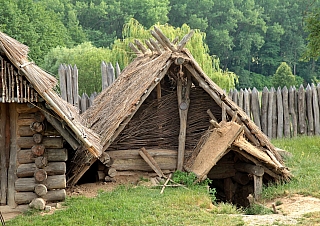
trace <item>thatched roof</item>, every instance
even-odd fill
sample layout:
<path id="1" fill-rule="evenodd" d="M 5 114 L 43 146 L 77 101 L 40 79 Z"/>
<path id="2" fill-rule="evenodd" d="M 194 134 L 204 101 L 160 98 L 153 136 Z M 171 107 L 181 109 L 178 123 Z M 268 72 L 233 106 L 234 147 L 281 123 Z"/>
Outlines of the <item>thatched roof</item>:
<path id="1" fill-rule="evenodd" d="M 256 162 L 262 165 L 266 164 L 272 175 L 281 178 L 286 179 L 291 176 L 289 172 L 285 167 L 281 157 L 267 137 L 246 114 L 246 113 L 233 102 L 218 85 L 213 82 L 204 72 L 188 50 L 183 47 L 192 34 L 188 34 L 178 45 L 174 45 L 163 35 L 159 29 L 155 28 L 154 35 L 158 42 L 146 42 L 149 49 L 144 46 L 138 41 L 135 42 L 138 47 L 132 44 L 131 46 L 138 56 L 132 63 L 127 66 L 116 81 L 99 95 L 98 95 L 93 104 L 82 116 L 86 123 L 87 127 L 91 129 L 100 135 L 103 151 L 106 151 L 110 145 L 121 132 L 151 92 L 162 79 L 166 75 L 171 76 L 174 66 L 181 65 L 191 76 L 195 86 L 203 88 L 219 106 L 225 108 L 228 115 L 235 118 L 236 122 L 244 126 L 244 135 L 247 141 L 252 145 L 256 147 L 254 151 L 246 154 L 256 160 Z"/>
<path id="2" fill-rule="evenodd" d="M 52 76 L 33 63 L 28 60 L 28 47 L 22 44 L 16 40 L 1 32 L 0 33 L 0 54 L 5 57 L 18 69 L 20 74 L 24 75 L 38 93 L 46 102 L 50 107 L 71 129 L 77 137 L 77 138 L 92 155 L 98 157 L 101 153 L 100 139 L 94 132 L 82 125 L 82 122 L 77 109 L 62 99 L 53 89 L 57 85 L 57 80 Z"/>

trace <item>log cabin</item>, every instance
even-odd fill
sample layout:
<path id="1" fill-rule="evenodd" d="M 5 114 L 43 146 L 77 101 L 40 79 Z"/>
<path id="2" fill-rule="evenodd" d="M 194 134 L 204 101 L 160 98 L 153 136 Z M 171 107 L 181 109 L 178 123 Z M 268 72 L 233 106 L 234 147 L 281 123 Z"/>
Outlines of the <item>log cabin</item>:
<path id="1" fill-rule="evenodd" d="M 114 83 L 97 96 L 90 108 L 81 115 L 82 119 L 86 122 L 86 126 L 99 135 L 103 152 L 100 158 L 96 158 L 83 152 L 79 152 L 72 161 L 78 163 L 69 168 L 73 175 L 79 175 L 69 180 L 70 185 L 76 184 L 81 177 L 90 169 L 94 168 L 90 173 L 98 170 L 99 178 L 106 179 L 120 175 L 130 175 L 145 172 L 155 172 L 154 167 L 145 160 L 141 150 L 145 150 L 157 164 L 163 172 L 186 171 L 195 173 L 199 181 L 209 178 L 220 195 L 221 199 L 243 205 L 248 205 L 247 195 L 252 194 L 259 200 L 263 184 L 280 181 L 288 181 L 291 176 L 290 172 L 285 166 L 282 158 L 265 134 L 259 129 L 246 113 L 229 98 L 222 89 L 209 78 L 185 46 L 193 34 L 193 30 L 178 43 L 174 45 L 156 26 L 151 33 L 154 39 L 146 40 L 145 45 L 138 40 L 130 44 L 137 57 L 123 71 Z"/>
<path id="2" fill-rule="evenodd" d="M 28 47 L 20 43 L 16 40 L 0 32 L 0 133 L 0 162 L 1 160 L 0 205 L 14 208 L 20 205 L 29 204 L 35 199 L 42 199 L 44 203 L 57 202 L 66 198 L 67 171 L 68 159 L 79 150 L 87 152 L 96 157 L 100 156 L 102 151 L 99 136 L 84 126 L 76 108 L 65 101 L 56 93 L 56 79 L 27 59 Z"/>

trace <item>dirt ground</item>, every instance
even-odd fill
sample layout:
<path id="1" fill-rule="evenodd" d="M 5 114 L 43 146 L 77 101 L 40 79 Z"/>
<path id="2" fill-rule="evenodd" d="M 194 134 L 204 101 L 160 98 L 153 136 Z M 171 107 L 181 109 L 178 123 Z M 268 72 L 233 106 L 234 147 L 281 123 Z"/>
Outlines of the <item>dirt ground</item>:
<path id="1" fill-rule="evenodd" d="M 275 199 L 275 200 L 265 203 L 264 202 L 264 206 L 271 208 L 273 203 L 281 204 L 276 206 L 278 213 L 269 215 L 243 215 L 243 219 L 248 226 L 255 225 L 278 225 L 280 224 L 293 225 L 297 224 L 298 220 L 297 219 L 301 218 L 305 213 L 314 212 L 320 211 L 320 199 L 308 196 L 304 196 L 296 194 L 293 195 L 289 195 L 285 197 Z M 95 197 L 99 191 L 110 191 L 120 184 L 138 184 L 140 180 L 140 177 L 131 176 L 127 177 L 124 176 L 116 178 L 116 182 L 105 182 L 89 183 L 76 186 L 67 190 L 67 196 L 74 196 L 83 195 L 87 197 Z M 0 207 L 0 210 L 3 216 L 6 221 L 20 214 L 28 208 L 27 206 L 22 206 L 18 209 L 10 210 L 10 208 L 4 207 Z M 50 211 L 49 214 L 53 212 L 54 211 Z"/>

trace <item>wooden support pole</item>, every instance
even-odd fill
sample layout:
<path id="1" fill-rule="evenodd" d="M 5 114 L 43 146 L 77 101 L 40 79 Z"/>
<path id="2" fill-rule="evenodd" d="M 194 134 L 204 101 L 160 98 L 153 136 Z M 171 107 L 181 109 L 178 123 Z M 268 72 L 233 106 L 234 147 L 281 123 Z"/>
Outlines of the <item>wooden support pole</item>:
<path id="1" fill-rule="evenodd" d="M 148 164 L 157 174 L 160 177 L 164 177 L 164 175 L 161 169 L 157 163 L 153 158 L 147 151 L 143 146 L 139 152 L 140 155 Z"/>
<path id="2" fill-rule="evenodd" d="M 180 120 L 180 129 L 179 136 L 178 151 L 177 170 L 178 170 L 182 171 L 183 169 L 185 150 L 186 133 L 187 123 L 188 110 L 190 105 L 190 96 L 189 98 L 191 88 L 192 80 L 191 82 L 191 77 L 188 73 L 186 84 L 183 84 L 183 79 L 179 76 L 178 75 L 177 88 L 178 106 L 179 110 Z M 182 70 L 182 66 L 180 66 L 181 68 Z"/>
<path id="3" fill-rule="evenodd" d="M 1 197 L 0 204 L 2 205 L 6 205 L 7 201 L 7 177 L 8 169 L 7 158 L 5 148 L 6 145 L 4 145 L 3 150 L 2 148 L 0 153 L 1 165 Z M 6 107 L 9 105 L 3 104 L 0 105 L 1 109 L 0 126 L 0 132 L 1 134 L 5 134 L 6 128 L 6 116 L 7 112 Z M 0 139 L 0 143 L 2 144 L 6 144 L 6 136 L 1 136 Z"/>
<path id="4" fill-rule="evenodd" d="M 17 126 L 16 124 L 18 116 L 16 109 L 17 104 L 13 103 L 9 105 L 10 119 L 10 155 L 8 173 L 8 197 L 7 204 L 12 207 L 16 207 L 16 203 L 14 198 L 15 182 L 17 178 L 16 176 L 17 160 L 17 153 L 19 149 L 18 145 L 17 144 Z"/>
<path id="5" fill-rule="evenodd" d="M 254 195 L 255 201 L 259 201 L 261 198 L 263 183 L 263 176 L 261 176 L 253 175 L 254 179 Z"/>

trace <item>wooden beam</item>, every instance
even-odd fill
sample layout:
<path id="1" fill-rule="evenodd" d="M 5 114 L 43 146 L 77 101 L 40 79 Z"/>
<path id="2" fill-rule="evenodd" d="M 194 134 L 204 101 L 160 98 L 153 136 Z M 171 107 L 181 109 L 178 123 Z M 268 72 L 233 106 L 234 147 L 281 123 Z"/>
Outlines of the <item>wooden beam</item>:
<path id="1" fill-rule="evenodd" d="M 41 108 L 43 113 L 45 116 L 47 120 L 64 138 L 70 145 L 73 149 L 74 150 L 76 150 L 80 145 L 80 144 L 74 137 L 68 129 L 66 129 L 66 127 L 62 125 L 62 122 L 60 121 L 52 115 L 47 112 L 49 111 L 42 108 Z"/>
<path id="2" fill-rule="evenodd" d="M 6 129 L 6 116 L 7 112 L 6 107 L 9 105 L 3 104 L 0 105 L 1 109 L 0 126 L 0 135 L 1 133 L 0 142 L 1 144 L 5 144 L 5 145 L 1 145 L 0 149 L 1 169 L 1 199 L 0 201 L 1 205 L 6 205 L 7 201 L 7 181 L 8 175 L 7 177 L 8 169 L 7 158 L 6 153 L 6 135 L 5 137 Z"/>
<path id="3" fill-rule="evenodd" d="M 194 33 L 194 30 L 191 30 L 188 34 L 184 36 L 182 40 L 181 40 L 177 46 L 177 51 L 180 52 L 185 46 L 189 40 L 190 40 Z"/>
<path id="4" fill-rule="evenodd" d="M 157 174 L 160 177 L 164 177 L 164 175 L 161 169 L 157 163 L 153 158 L 147 151 L 143 146 L 139 152 L 140 155 L 148 164 Z"/>
<path id="5" fill-rule="evenodd" d="M 178 75 L 177 88 L 178 106 L 180 118 L 180 129 L 179 136 L 178 151 L 177 170 L 178 170 L 182 171 L 184 162 L 185 152 L 186 132 L 188 111 L 190 104 L 190 93 L 192 81 L 191 82 L 191 77 L 188 73 L 187 80 L 187 84 L 185 85 L 183 84 L 183 80 Z M 182 70 L 182 65 L 181 68 Z"/>
<path id="6" fill-rule="evenodd" d="M 15 182 L 17 178 L 16 174 L 17 162 L 17 153 L 19 149 L 18 145 L 17 144 L 17 126 L 16 124 L 18 116 L 16 109 L 17 104 L 13 103 L 9 104 L 10 120 L 10 155 L 8 173 L 8 198 L 7 202 L 9 206 L 14 207 L 16 206 L 15 197 L 14 199 L 15 187 Z"/>
<path id="7" fill-rule="evenodd" d="M 199 180 L 204 180 L 211 169 L 225 154 L 229 152 L 229 147 L 234 141 L 241 133 L 243 131 L 243 127 L 236 123 L 232 122 L 223 122 L 223 120 L 220 124 L 220 128 L 213 130 L 206 142 L 203 146 L 196 158 L 193 164 L 190 168 L 190 171 L 194 172 L 197 176 Z"/>

